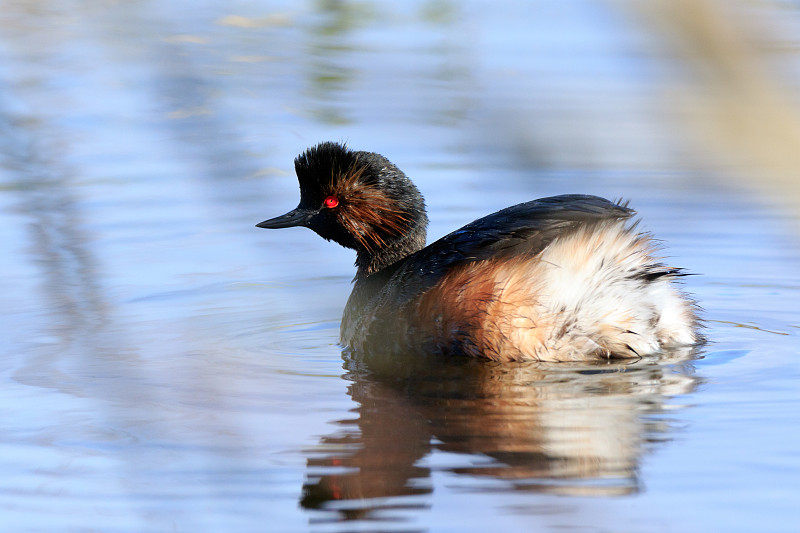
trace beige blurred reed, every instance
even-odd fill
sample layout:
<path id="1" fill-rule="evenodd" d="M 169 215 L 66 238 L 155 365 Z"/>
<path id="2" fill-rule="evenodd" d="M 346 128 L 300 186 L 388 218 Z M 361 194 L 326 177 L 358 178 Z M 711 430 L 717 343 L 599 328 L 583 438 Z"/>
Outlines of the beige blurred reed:
<path id="1" fill-rule="evenodd" d="M 787 7 L 761 3 L 712 0 L 653 0 L 646 2 L 623 0 L 617 4 L 640 17 L 655 39 L 661 40 L 676 60 L 682 62 L 691 75 L 689 84 L 682 80 L 666 87 L 666 100 L 701 157 L 716 166 L 722 166 L 725 175 L 738 179 L 747 186 L 758 189 L 800 217 L 800 113 L 786 78 L 777 66 L 783 58 L 778 57 L 779 48 L 780 22 L 774 18 Z"/>

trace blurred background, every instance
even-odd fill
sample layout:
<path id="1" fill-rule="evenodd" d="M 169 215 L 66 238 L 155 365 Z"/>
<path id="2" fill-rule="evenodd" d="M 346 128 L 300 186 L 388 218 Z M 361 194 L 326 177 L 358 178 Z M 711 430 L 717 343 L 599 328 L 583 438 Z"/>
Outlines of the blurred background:
<path id="1" fill-rule="evenodd" d="M 136 1 L 1 0 L 0 7 L 0 275 L 0 473 L 0 529 L 4 531 L 519 531 L 793 531 L 799 522 L 800 302 L 800 2 L 793 0 L 608 0 L 408 1 Z M 684 286 L 703 306 L 710 343 L 699 350 L 609 367 L 519 365 L 504 367 L 445 361 L 410 362 L 387 373 L 353 363 L 337 345 L 340 314 L 350 290 L 354 255 L 302 229 L 263 231 L 253 224 L 294 208 L 299 197 L 292 161 L 305 148 L 323 140 L 346 141 L 354 149 L 381 152 L 409 175 L 427 198 L 430 241 L 499 208 L 537 197 L 580 192 L 630 200 L 673 264 L 697 273 Z"/>

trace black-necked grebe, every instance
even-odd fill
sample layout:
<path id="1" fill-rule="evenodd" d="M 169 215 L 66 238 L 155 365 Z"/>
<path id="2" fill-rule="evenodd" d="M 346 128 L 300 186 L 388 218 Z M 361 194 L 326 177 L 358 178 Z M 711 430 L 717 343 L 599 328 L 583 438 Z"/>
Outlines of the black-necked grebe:
<path id="1" fill-rule="evenodd" d="M 325 142 L 307 150 L 294 160 L 302 198 L 297 208 L 286 214 L 257 224 L 262 228 L 308 227 L 323 237 L 357 251 L 355 284 L 341 320 L 341 342 L 354 350 L 417 351 L 467 355 L 501 361 L 569 361 L 636 357 L 657 352 L 665 346 L 692 345 L 700 340 L 694 302 L 675 286 L 674 280 L 683 274 L 681 269 L 667 267 L 654 258 L 655 247 L 649 235 L 635 232 L 636 223 L 628 223 L 634 212 L 625 205 L 589 195 L 562 195 L 522 203 L 483 217 L 425 247 L 427 220 L 423 196 L 405 174 L 380 154 L 351 150 L 341 144 Z"/>

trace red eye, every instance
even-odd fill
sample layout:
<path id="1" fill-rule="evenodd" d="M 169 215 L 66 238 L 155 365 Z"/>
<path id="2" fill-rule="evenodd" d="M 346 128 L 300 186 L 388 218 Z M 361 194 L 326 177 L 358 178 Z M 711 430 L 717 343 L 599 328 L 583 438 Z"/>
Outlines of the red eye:
<path id="1" fill-rule="evenodd" d="M 324 203 L 325 207 L 330 208 L 334 208 L 338 206 L 339 202 L 338 198 L 334 196 L 329 196 L 325 198 Z"/>

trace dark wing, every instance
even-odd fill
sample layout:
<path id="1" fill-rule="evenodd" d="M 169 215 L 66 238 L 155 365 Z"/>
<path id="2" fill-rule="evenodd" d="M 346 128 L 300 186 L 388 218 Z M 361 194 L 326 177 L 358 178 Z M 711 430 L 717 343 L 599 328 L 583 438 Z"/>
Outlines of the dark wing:
<path id="1" fill-rule="evenodd" d="M 435 285 L 446 272 L 465 262 L 478 261 L 507 254 L 525 254 L 536 255 L 549 245 L 556 237 L 584 225 L 607 220 L 620 220 L 630 218 L 635 212 L 623 204 L 614 203 L 599 197 L 587 195 L 561 195 L 527 202 L 507 208 L 477 220 L 447 235 L 395 265 L 375 275 L 384 279 L 375 279 L 376 286 L 386 284 L 375 303 L 378 307 L 388 305 L 396 309 Z"/>

